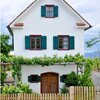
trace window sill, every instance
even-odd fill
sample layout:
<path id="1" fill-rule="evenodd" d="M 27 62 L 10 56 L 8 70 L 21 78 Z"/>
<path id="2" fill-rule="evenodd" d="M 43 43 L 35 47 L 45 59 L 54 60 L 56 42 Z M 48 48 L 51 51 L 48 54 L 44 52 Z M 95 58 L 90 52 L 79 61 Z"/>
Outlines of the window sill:
<path id="1" fill-rule="evenodd" d="M 57 49 L 60 51 L 67 51 L 71 49 L 69 49 Z"/>
<path id="2" fill-rule="evenodd" d="M 44 17 L 47 18 L 56 18 L 54 17 Z"/>
<path id="3" fill-rule="evenodd" d="M 43 49 L 41 49 L 28 49 L 32 51 L 37 51 L 35 50 L 39 51 Z"/>

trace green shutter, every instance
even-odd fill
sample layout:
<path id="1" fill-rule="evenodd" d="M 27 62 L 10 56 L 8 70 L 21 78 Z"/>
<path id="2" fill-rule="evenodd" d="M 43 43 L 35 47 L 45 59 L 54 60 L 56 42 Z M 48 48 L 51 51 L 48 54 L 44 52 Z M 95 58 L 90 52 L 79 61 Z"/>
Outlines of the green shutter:
<path id="1" fill-rule="evenodd" d="M 63 82 L 64 83 L 67 77 L 67 75 L 63 75 L 61 76 L 60 77 L 60 82 Z"/>
<path id="2" fill-rule="evenodd" d="M 60 76 L 60 82 L 64 82 L 64 80 L 63 76 Z"/>
<path id="3" fill-rule="evenodd" d="M 53 49 L 58 49 L 58 36 L 53 36 Z"/>
<path id="4" fill-rule="evenodd" d="M 41 17 L 46 17 L 46 6 L 41 6 Z"/>
<path id="5" fill-rule="evenodd" d="M 47 49 L 47 37 L 46 36 L 42 36 L 41 39 L 41 49 Z"/>
<path id="6" fill-rule="evenodd" d="M 32 76 L 28 76 L 28 82 L 31 82 L 32 84 Z"/>
<path id="7" fill-rule="evenodd" d="M 37 81 L 38 82 L 42 81 L 41 80 L 41 76 L 38 76 Z"/>
<path id="8" fill-rule="evenodd" d="M 58 17 L 58 6 L 54 6 L 54 17 Z"/>
<path id="9" fill-rule="evenodd" d="M 74 36 L 70 36 L 70 49 L 74 49 L 75 47 L 75 41 Z"/>
<path id="10" fill-rule="evenodd" d="M 25 49 L 30 49 L 30 36 L 25 36 Z"/>

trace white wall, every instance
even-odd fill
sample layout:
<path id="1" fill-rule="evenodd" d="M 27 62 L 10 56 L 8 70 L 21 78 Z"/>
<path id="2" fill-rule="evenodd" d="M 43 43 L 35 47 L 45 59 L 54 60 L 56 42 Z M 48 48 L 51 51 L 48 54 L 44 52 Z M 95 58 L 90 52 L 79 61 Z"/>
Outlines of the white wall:
<path id="1" fill-rule="evenodd" d="M 40 92 L 41 88 L 40 85 L 41 87 L 41 82 L 37 83 L 29 83 L 28 80 L 28 76 L 33 75 L 31 74 L 36 74 L 41 75 L 43 73 L 50 72 L 54 72 L 59 74 L 59 91 L 60 93 L 60 88 L 62 88 L 64 84 L 65 83 L 60 82 L 60 76 L 64 74 L 68 74 L 72 72 L 72 71 L 77 72 L 77 68 L 76 65 L 69 65 L 63 66 L 65 65 L 57 65 L 49 66 L 41 67 L 43 66 L 38 66 L 34 65 L 36 66 L 30 66 L 32 65 L 28 66 L 30 65 L 26 66 L 28 65 L 22 65 L 21 71 L 22 75 L 22 83 L 26 83 L 29 84 L 30 88 L 34 91 L 32 92 L 40 93 L 41 91 Z"/>
<path id="2" fill-rule="evenodd" d="M 38 57 L 46 55 L 48 56 L 52 56 L 56 54 L 63 57 L 65 54 L 69 54 L 74 55 L 77 53 L 84 54 L 84 30 L 82 29 L 78 29 L 75 24 L 81 20 L 75 16 L 60 0 L 39 0 L 39 2 L 33 7 L 31 9 L 28 13 L 17 22 L 23 22 L 24 24 L 24 25 L 23 29 L 13 29 L 14 37 L 14 54 L 19 56 L 19 55 L 30 58 L 37 56 Z M 28 35 L 35 35 L 33 34 L 38 35 L 42 35 L 47 36 L 47 49 L 45 50 L 35 51 L 29 50 L 25 50 L 25 36 Z M 60 51 L 58 50 L 53 50 L 53 36 L 57 36 L 58 35 L 66 35 L 75 36 L 75 49 L 73 50 Z M 41 15 L 41 5 L 45 5 L 46 4 L 53 4 L 58 5 L 59 9 L 59 16 L 56 18 L 42 18 Z"/>

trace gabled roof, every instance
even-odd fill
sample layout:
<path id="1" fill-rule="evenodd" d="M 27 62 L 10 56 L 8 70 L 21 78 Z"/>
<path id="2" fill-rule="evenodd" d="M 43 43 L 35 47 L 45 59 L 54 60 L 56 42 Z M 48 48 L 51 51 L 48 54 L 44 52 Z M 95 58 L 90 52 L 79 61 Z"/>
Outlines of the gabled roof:
<path id="1" fill-rule="evenodd" d="M 25 13 L 23 12 L 25 12 L 37 1 L 39 0 L 34 0 L 34 2 L 33 2 L 24 10 L 12 21 L 11 22 L 7 27 L 10 33 L 13 35 L 13 33 L 10 27 L 11 24 L 15 21 L 23 14 Z M 92 27 L 80 14 L 70 5 L 64 0 L 63 0 L 66 5 L 70 8 L 71 8 L 72 11 L 76 13 L 79 17 L 89 25 L 89 27 L 84 30 L 86 30 Z"/>

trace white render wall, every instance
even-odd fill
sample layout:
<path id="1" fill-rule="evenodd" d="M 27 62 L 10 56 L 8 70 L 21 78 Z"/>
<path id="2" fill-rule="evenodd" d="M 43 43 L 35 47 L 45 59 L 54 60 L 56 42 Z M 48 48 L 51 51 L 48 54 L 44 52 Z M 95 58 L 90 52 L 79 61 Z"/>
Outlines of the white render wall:
<path id="1" fill-rule="evenodd" d="M 41 82 L 37 83 L 29 83 L 28 80 L 28 76 L 32 75 L 33 74 L 38 74 L 39 76 L 43 73 L 49 72 L 53 72 L 59 74 L 59 91 L 60 93 L 60 88 L 62 88 L 64 84 L 65 83 L 60 82 L 60 76 L 64 74 L 68 74 L 72 72 L 72 71 L 77 72 L 77 68 L 76 65 L 69 65 L 63 66 L 65 65 L 60 65 L 46 66 L 45 67 L 34 65 L 36 66 L 29 65 L 31 66 L 27 65 L 22 65 L 21 71 L 22 73 L 22 78 L 21 76 L 22 80 L 22 83 L 26 83 L 29 84 L 30 88 L 34 91 L 32 92 L 41 93 Z"/>
<path id="2" fill-rule="evenodd" d="M 45 55 L 50 56 L 52 56 L 56 54 L 63 57 L 66 54 L 70 55 L 68 54 L 74 55 L 78 53 L 84 55 L 84 30 L 82 29 L 77 28 L 76 25 L 77 22 L 80 22 L 80 19 L 73 14 L 60 0 L 39 0 L 34 7 L 31 8 L 29 12 L 24 15 L 18 22 L 23 22 L 24 24 L 24 25 L 23 29 L 13 29 L 14 37 L 14 54 L 18 56 L 28 57 L 29 58 L 36 57 L 40 57 Z M 40 35 L 47 36 L 47 49 L 45 50 L 39 50 L 41 51 L 34 50 L 36 51 L 29 50 L 25 50 L 25 36 L 27 36 L 28 35 Z M 58 35 L 66 35 L 75 36 L 75 49 L 73 50 L 62 51 L 60 50 L 53 50 L 53 36 L 57 36 Z M 45 5 L 46 4 L 51 4 L 58 5 L 59 12 L 59 16 L 56 18 L 42 18 L 41 15 L 41 5 Z"/>

